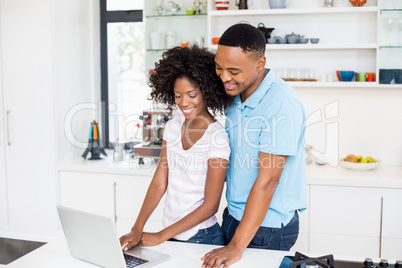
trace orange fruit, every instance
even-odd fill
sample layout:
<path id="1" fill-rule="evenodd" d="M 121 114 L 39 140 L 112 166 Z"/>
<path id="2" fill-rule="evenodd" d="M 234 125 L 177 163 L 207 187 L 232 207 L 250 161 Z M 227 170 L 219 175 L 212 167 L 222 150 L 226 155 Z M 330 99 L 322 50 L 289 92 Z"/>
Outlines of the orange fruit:
<path id="1" fill-rule="evenodd" d="M 355 155 L 351 154 L 347 156 L 346 156 L 344 160 L 347 162 L 357 163 L 358 161 L 357 157 Z"/>

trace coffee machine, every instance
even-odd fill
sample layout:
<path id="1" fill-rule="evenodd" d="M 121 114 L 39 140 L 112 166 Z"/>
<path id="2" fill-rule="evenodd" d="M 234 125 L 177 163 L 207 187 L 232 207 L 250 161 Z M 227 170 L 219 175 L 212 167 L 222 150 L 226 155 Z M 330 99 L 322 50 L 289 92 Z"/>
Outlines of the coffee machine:
<path id="1" fill-rule="evenodd" d="M 138 146 L 134 146 L 134 155 L 139 158 L 139 164 L 143 163 L 143 157 L 158 158 L 162 148 L 163 135 L 166 123 L 172 118 L 172 112 L 169 110 L 151 109 L 147 109 L 143 111 L 143 114 L 139 117 L 143 124 L 143 142 Z"/>
<path id="2" fill-rule="evenodd" d="M 139 117 L 143 122 L 143 143 L 150 143 L 156 145 L 162 145 L 163 135 L 164 129 L 167 122 L 171 117 L 171 112 L 166 110 L 147 109 L 143 111 L 143 114 Z"/>

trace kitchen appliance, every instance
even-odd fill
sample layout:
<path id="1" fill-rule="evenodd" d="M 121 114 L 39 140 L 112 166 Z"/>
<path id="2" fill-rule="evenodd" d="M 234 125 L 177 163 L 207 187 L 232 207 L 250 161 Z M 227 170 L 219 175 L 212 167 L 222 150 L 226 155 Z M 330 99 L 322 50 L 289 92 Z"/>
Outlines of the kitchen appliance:
<path id="1" fill-rule="evenodd" d="M 172 118 L 171 111 L 167 110 L 148 109 L 143 111 L 143 114 L 139 117 L 143 122 L 143 140 L 141 144 L 134 146 L 133 150 L 134 156 L 139 158 L 139 162 L 140 164 L 144 163 L 143 160 L 144 157 L 157 158 L 159 157 L 161 151 L 164 131 L 166 123 Z"/>
<path id="2" fill-rule="evenodd" d="M 139 117 L 143 122 L 143 142 L 149 142 L 153 144 L 162 144 L 163 134 L 164 129 L 167 122 L 171 117 L 171 112 L 166 110 L 147 109 L 143 111 L 143 114 Z"/>
<path id="3" fill-rule="evenodd" d="M 9 264 L 12 262 L 29 253 L 46 244 L 46 242 L 32 241 L 17 239 L 15 239 L 0 237 L 0 266 Z"/>
<path id="4" fill-rule="evenodd" d="M 390 263 L 389 264 L 387 260 L 383 259 L 378 263 L 374 263 L 373 259 L 369 258 L 359 261 L 335 260 L 332 254 L 323 256 L 315 257 L 310 257 L 303 254 L 297 251 L 294 256 L 285 256 L 280 264 L 279 268 L 301 268 L 299 267 L 308 268 L 372 268 L 376 267 L 393 268 L 402 268 L 402 261 L 396 261 L 395 264 Z"/>

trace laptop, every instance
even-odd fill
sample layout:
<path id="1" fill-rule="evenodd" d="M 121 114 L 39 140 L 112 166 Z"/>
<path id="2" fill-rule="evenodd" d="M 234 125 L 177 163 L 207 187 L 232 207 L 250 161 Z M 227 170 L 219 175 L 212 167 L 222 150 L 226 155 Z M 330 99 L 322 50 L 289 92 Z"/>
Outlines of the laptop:
<path id="1" fill-rule="evenodd" d="M 150 267 L 170 259 L 169 255 L 150 250 L 136 246 L 123 253 L 115 227 L 115 224 L 111 218 L 101 216 L 61 206 L 57 206 L 58 212 L 66 239 L 71 255 L 78 259 L 104 267 L 111 268 L 126 268 L 137 267 L 141 268 Z"/>

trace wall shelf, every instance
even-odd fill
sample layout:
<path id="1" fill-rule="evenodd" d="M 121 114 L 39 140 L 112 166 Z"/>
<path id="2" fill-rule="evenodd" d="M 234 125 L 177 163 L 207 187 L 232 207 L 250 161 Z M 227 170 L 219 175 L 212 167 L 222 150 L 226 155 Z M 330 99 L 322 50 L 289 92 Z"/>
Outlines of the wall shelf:
<path id="1" fill-rule="evenodd" d="M 402 84 L 380 84 L 376 82 L 358 82 L 354 81 L 350 82 L 337 82 L 339 81 L 333 82 L 288 82 L 290 81 L 286 82 L 293 87 L 296 88 L 389 88 L 402 89 Z"/>
<path id="2" fill-rule="evenodd" d="M 264 15 L 289 15 L 296 14 L 294 15 L 307 14 L 321 14 L 354 13 L 375 13 L 378 11 L 377 6 L 372 7 L 355 7 L 333 8 L 311 8 L 277 9 L 258 9 L 252 10 L 254 9 L 242 10 L 213 10 L 209 11 L 209 16 L 220 16 L 218 17 L 227 16 L 241 16 Z"/>
<path id="3" fill-rule="evenodd" d="M 206 14 L 197 14 L 193 15 L 181 14 L 176 14 L 174 15 L 147 15 L 146 18 L 173 18 L 188 17 L 186 18 L 193 17 L 205 17 L 208 15 Z"/>

